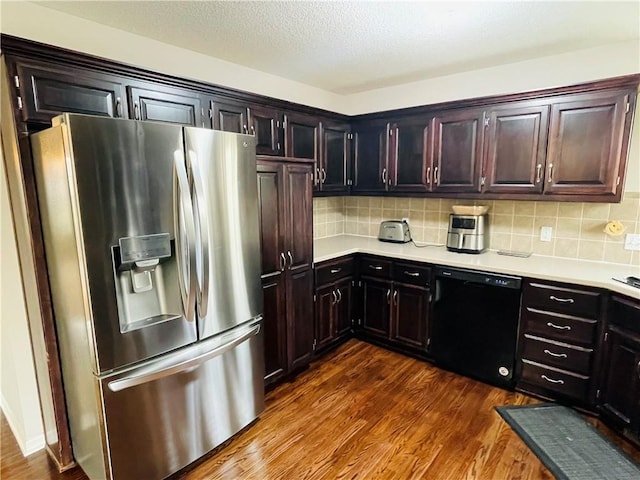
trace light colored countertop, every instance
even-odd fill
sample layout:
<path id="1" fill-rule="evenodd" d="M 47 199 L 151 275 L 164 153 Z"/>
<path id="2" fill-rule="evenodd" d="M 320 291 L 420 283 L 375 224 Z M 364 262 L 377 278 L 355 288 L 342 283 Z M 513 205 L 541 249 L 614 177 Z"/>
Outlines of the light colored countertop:
<path id="1" fill-rule="evenodd" d="M 606 289 L 640 300 L 640 289 L 632 287 L 612 279 L 612 277 L 623 279 L 629 276 L 640 276 L 640 268 L 636 266 L 627 266 L 619 264 L 533 255 L 527 258 L 522 258 L 499 255 L 494 251 L 488 251 L 478 255 L 450 252 L 443 246 L 439 247 L 429 246 L 425 248 L 418 248 L 411 243 L 401 244 L 382 242 L 372 238 L 349 235 L 340 235 L 314 240 L 314 264 L 354 253 L 363 253 L 383 256 L 395 259 L 408 260 L 468 269 L 570 283 Z"/>

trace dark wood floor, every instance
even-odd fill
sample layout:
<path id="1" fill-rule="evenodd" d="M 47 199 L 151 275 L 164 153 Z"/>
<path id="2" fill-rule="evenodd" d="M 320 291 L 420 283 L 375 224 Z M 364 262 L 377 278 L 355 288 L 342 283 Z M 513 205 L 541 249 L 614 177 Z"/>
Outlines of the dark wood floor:
<path id="1" fill-rule="evenodd" d="M 351 340 L 313 365 L 293 382 L 282 385 L 266 395 L 267 408 L 255 424 L 224 447 L 173 478 L 182 480 L 245 479 L 480 479 L 554 479 L 548 471 L 492 408 L 498 405 L 535 403 L 534 399 L 521 394 L 504 391 L 436 368 L 428 364 L 355 340 Z M 3 417 L 0 479 L 53 479 L 78 480 L 86 478 L 78 468 L 57 475 L 43 451 L 23 459 Z M 608 436 L 640 462 L 640 452 L 591 418 L 591 421 Z"/>

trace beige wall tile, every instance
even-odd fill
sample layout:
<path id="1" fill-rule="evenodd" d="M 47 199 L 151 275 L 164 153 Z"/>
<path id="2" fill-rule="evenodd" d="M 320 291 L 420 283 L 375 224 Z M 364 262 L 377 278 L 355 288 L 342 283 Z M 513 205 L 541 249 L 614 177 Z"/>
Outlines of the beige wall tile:
<path id="1" fill-rule="evenodd" d="M 371 208 L 370 211 L 370 220 L 373 222 L 381 222 L 383 218 L 383 210 L 378 208 Z"/>
<path id="2" fill-rule="evenodd" d="M 606 236 L 604 232 L 604 228 L 607 222 L 603 220 L 599 220 L 587 219 L 583 218 L 581 223 L 580 238 L 581 239 L 592 241 L 598 241 L 603 242 Z"/>
<path id="3" fill-rule="evenodd" d="M 397 198 L 396 201 L 395 207 L 397 210 L 408 211 L 410 210 L 410 206 L 411 202 L 409 198 Z"/>
<path id="4" fill-rule="evenodd" d="M 640 266 L 640 251 L 632 251 L 632 254 L 631 265 L 638 266 Z"/>
<path id="5" fill-rule="evenodd" d="M 580 239 L 579 241 L 578 254 L 579 258 L 584 259 L 598 261 L 602 261 L 604 257 L 604 247 L 605 243 L 602 241 L 596 241 L 584 240 Z"/>
<path id="6" fill-rule="evenodd" d="M 527 201 L 515 201 L 514 204 L 514 211 L 515 215 L 520 215 L 535 216 L 535 202 Z"/>
<path id="7" fill-rule="evenodd" d="M 500 200 L 494 202 L 493 211 L 494 214 L 498 214 L 507 215 L 513 214 L 515 210 L 515 202 L 511 201 Z"/>
<path id="8" fill-rule="evenodd" d="M 326 224 L 320 224 L 316 226 L 314 224 L 314 238 L 323 238 L 327 236 L 327 231 Z"/>
<path id="9" fill-rule="evenodd" d="M 356 225 L 357 225 L 357 234 L 363 236 L 368 236 L 370 235 L 369 230 L 369 224 L 367 223 L 358 222 Z"/>
<path id="10" fill-rule="evenodd" d="M 414 241 L 420 242 L 424 242 L 425 234 L 425 228 L 420 226 L 411 225 L 410 229 L 411 237 Z"/>
<path id="11" fill-rule="evenodd" d="M 577 218 L 558 218 L 556 232 L 556 236 L 559 237 L 571 239 L 576 239 L 580 237 L 581 227 L 581 219 Z"/>
<path id="12" fill-rule="evenodd" d="M 424 229 L 424 241 L 430 243 L 438 243 L 438 235 L 439 229 L 437 228 L 431 228 L 427 227 L 425 228 Z"/>
<path id="13" fill-rule="evenodd" d="M 357 200 L 358 207 L 369 207 L 370 203 L 370 197 L 358 197 L 358 202 Z"/>
<path id="14" fill-rule="evenodd" d="M 357 211 L 358 213 L 358 221 L 368 221 L 369 219 L 369 207 L 358 207 Z"/>
<path id="15" fill-rule="evenodd" d="M 558 211 L 558 217 L 565 218 L 582 218 L 583 207 L 582 203 L 563 202 L 559 204 Z"/>
<path id="16" fill-rule="evenodd" d="M 618 204 L 612 204 L 610 207 L 609 220 L 618 220 L 622 221 L 627 220 L 631 220 L 636 221 L 640 215 L 640 199 L 634 198 L 623 198 L 622 202 Z"/>
<path id="17" fill-rule="evenodd" d="M 553 256 L 554 249 L 555 245 L 555 241 L 553 239 L 549 242 L 542 242 L 539 240 L 539 236 L 534 236 L 532 244 L 532 249 L 533 253 L 541 255 Z"/>
<path id="18" fill-rule="evenodd" d="M 370 197 L 369 202 L 369 206 L 372 208 L 383 208 L 383 199 L 380 197 Z"/>
<path id="19" fill-rule="evenodd" d="M 540 230 L 542 226 L 550 226 L 553 230 L 552 236 L 554 239 L 556 235 L 557 225 L 557 217 L 553 216 L 540 216 L 536 215 L 534 222 L 534 226 L 533 235 L 539 237 L 540 235 Z"/>
<path id="20" fill-rule="evenodd" d="M 558 217 L 558 208 L 559 204 L 556 202 L 536 202 L 536 210 L 535 214 L 538 218 L 538 216 L 549 217 Z"/>
<path id="21" fill-rule="evenodd" d="M 410 210 L 419 210 L 424 211 L 425 209 L 425 199 L 419 198 L 411 198 L 410 201 Z"/>
<path id="22" fill-rule="evenodd" d="M 317 213 L 314 213 L 314 222 L 321 223 L 326 223 L 328 215 L 326 211 L 321 211 Z"/>
<path id="23" fill-rule="evenodd" d="M 395 210 L 396 206 L 396 199 L 392 197 L 385 197 L 382 199 L 383 205 L 383 209 L 390 209 Z"/>
<path id="24" fill-rule="evenodd" d="M 346 197 L 346 206 L 349 207 L 356 207 L 358 204 L 358 198 L 360 197 L 354 197 L 348 196 L 350 197 Z"/>
<path id="25" fill-rule="evenodd" d="M 411 224 L 417 224 L 420 226 L 424 226 L 425 222 L 424 220 L 425 216 L 425 214 L 423 210 L 411 210 L 409 213 L 409 217 L 408 217 Z"/>
<path id="26" fill-rule="evenodd" d="M 610 204 L 587 203 L 583 203 L 583 218 L 593 219 L 608 220 L 610 211 Z"/>
<path id="27" fill-rule="evenodd" d="M 424 207 L 426 211 L 440 211 L 440 203 L 441 205 L 440 199 L 433 199 L 429 198 L 424 200 Z"/>
<path id="28" fill-rule="evenodd" d="M 513 225 L 513 215 L 503 215 L 495 214 L 490 217 L 490 229 L 498 233 L 512 233 Z"/>
<path id="29" fill-rule="evenodd" d="M 497 232 L 490 235 L 489 248 L 493 250 L 511 250 L 511 235 L 507 233 L 499 233 Z"/>
<path id="30" fill-rule="evenodd" d="M 604 251 L 604 261 L 615 263 L 626 264 L 631 264 L 633 253 L 633 251 L 625 250 L 623 247 L 623 243 L 615 243 L 605 242 Z"/>
<path id="31" fill-rule="evenodd" d="M 533 235 L 534 217 L 532 216 L 516 215 L 513 219 L 513 233 L 520 235 Z"/>
<path id="32" fill-rule="evenodd" d="M 560 257 L 577 258 L 578 254 L 578 239 L 557 238 L 555 242 L 555 246 L 554 255 Z"/>
<path id="33" fill-rule="evenodd" d="M 442 229 L 441 227 L 438 231 L 437 243 L 440 244 L 446 244 L 447 238 L 447 229 Z"/>
<path id="34" fill-rule="evenodd" d="M 353 221 L 355 222 L 349 222 L 345 223 L 345 233 L 348 234 L 357 234 L 358 231 L 357 222 Z"/>
<path id="35" fill-rule="evenodd" d="M 531 235 L 523 235 L 515 234 L 511 236 L 511 240 L 510 249 L 516 251 L 529 252 L 533 252 L 533 245 L 534 237 Z"/>
<path id="36" fill-rule="evenodd" d="M 326 231 L 328 236 L 331 236 L 336 235 L 337 231 L 336 230 L 336 224 L 334 223 L 330 223 L 326 225 Z"/>
<path id="37" fill-rule="evenodd" d="M 346 209 L 346 213 L 347 221 L 352 222 L 357 220 L 358 215 L 358 211 L 357 207 L 347 207 Z"/>

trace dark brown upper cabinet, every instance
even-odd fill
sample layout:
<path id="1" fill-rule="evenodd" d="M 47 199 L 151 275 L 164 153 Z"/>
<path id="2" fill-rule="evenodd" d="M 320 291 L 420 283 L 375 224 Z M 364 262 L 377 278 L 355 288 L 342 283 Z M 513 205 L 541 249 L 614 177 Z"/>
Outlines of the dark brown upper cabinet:
<path id="1" fill-rule="evenodd" d="M 572 96 L 564 101 L 558 101 L 552 105 L 551 112 L 544 193 L 559 194 L 588 195 L 592 194 L 607 195 L 614 195 L 618 188 L 621 159 L 627 157 L 623 149 L 625 134 L 625 122 L 630 121 L 630 96 L 635 94 L 628 91 L 606 93 L 593 93 Z"/>
<path id="2" fill-rule="evenodd" d="M 22 106 L 22 117 L 24 121 L 49 124 L 52 118 L 64 112 L 68 112 L 113 117 L 126 117 L 126 103 L 124 86 L 117 77 L 102 74 L 82 69 L 56 67 L 49 64 L 40 64 L 36 62 L 17 60 L 16 65 L 16 74 L 13 80 L 15 84 L 19 89 Z"/>
<path id="3" fill-rule="evenodd" d="M 162 87 L 149 84 L 142 87 L 127 87 L 129 100 L 130 117 L 139 120 L 146 120 L 178 124 L 189 126 L 205 127 L 201 96 L 195 92 Z"/>
<path id="4" fill-rule="evenodd" d="M 249 110 L 249 133 L 256 136 L 256 153 L 259 155 L 268 155 L 279 156 L 283 154 L 282 130 L 283 118 L 282 113 L 276 109 L 259 106 L 251 106 Z"/>
<path id="5" fill-rule="evenodd" d="M 354 148 L 353 161 L 353 179 L 351 191 L 357 193 L 377 193 L 386 191 L 388 179 L 387 161 L 388 151 L 389 126 L 385 123 L 368 125 L 360 124 L 353 127 Z"/>
<path id="6" fill-rule="evenodd" d="M 484 116 L 482 110 L 472 109 L 470 110 L 455 110 L 437 114 L 434 119 L 433 164 L 433 191 L 440 192 L 472 193 L 480 192 L 483 139 L 483 122 Z"/>
<path id="7" fill-rule="evenodd" d="M 285 156 L 289 157 L 314 160 L 316 169 L 315 183 L 319 181 L 318 177 L 320 133 L 320 121 L 318 117 L 301 114 L 287 113 L 285 116 Z"/>
<path id="8" fill-rule="evenodd" d="M 247 104 L 221 99 L 213 99 L 210 103 L 209 115 L 211 119 L 213 129 L 229 132 L 244 134 L 250 133 L 249 116 L 249 109 Z"/>
<path id="9" fill-rule="evenodd" d="M 345 194 L 349 193 L 350 173 L 351 145 L 351 133 L 350 126 L 346 124 L 322 120 L 321 134 L 320 159 L 316 168 L 316 181 L 314 187 L 316 191 L 334 194 Z"/>
<path id="10" fill-rule="evenodd" d="M 424 192 L 429 191 L 431 184 L 432 117 L 422 117 L 420 118 L 403 120 L 390 124 L 390 130 L 388 162 L 389 174 L 387 184 L 387 190 L 394 192 Z"/>
<path id="11" fill-rule="evenodd" d="M 484 178 L 483 191 L 495 193 L 539 193 L 543 190 L 549 113 L 549 105 L 533 105 L 527 103 L 493 108 L 485 112 L 485 129 L 486 134 Z"/>

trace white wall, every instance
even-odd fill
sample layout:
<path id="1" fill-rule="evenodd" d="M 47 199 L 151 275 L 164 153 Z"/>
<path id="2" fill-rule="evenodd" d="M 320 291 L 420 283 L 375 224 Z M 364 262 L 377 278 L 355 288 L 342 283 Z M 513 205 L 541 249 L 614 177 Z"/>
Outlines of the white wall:
<path id="1" fill-rule="evenodd" d="M 12 217 L 4 163 L 0 149 L 0 202 L 1 206 L 0 291 L 0 405 L 6 417 L 22 451 L 25 456 L 44 447 L 44 437 L 27 318 Z"/>

